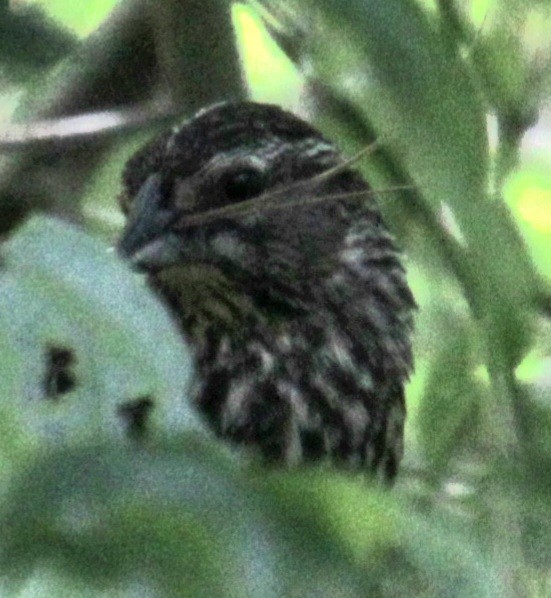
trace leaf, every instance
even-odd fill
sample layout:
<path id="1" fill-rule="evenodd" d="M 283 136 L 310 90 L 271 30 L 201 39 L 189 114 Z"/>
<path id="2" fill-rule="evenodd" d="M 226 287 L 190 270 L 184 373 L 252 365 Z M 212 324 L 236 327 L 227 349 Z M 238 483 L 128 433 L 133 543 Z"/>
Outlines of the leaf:
<path id="1" fill-rule="evenodd" d="M 422 400 L 418 412 L 418 430 L 420 442 L 425 456 L 428 462 L 427 467 L 432 479 L 438 480 L 446 470 L 450 459 L 464 448 L 466 443 L 470 442 L 478 424 L 478 410 L 482 392 L 473 376 L 475 364 L 471 339 L 473 334 L 466 322 L 447 313 L 445 339 L 441 339 L 435 350 L 430 364 Z"/>
<path id="2" fill-rule="evenodd" d="M 311 13 L 322 17 L 323 28 L 314 26 L 306 30 L 305 49 L 321 76 L 333 86 L 346 90 L 380 134 L 384 142 L 394 147 L 433 202 L 448 201 L 463 203 L 483 197 L 488 165 L 488 156 L 483 105 L 476 94 L 461 62 L 431 26 L 426 17 L 415 3 L 399 0 L 365 2 L 356 0 L 345 3 L 330 0 L 315 3 L 308 1 L 296 4 L 311 6 Z M 325 51 L 344 30 L 347 35 L 347 44 L 335 44 L 335 52 Z M 354 85 L 341 85 L 353 77 Z"/>
<path id="3" fill-rule="evenodd" d="M 13 386 L 10 395 L 3 394 L 4 401 L 16 412 L 22 426 L 31 426 L 32 434 L 58 442 L 60 437 L 78 442 L 87 437 L 120 432 L 123 425 L 119 411 L 126 403 L 148 397 L 154 402 L 150 428 L 173 433 L 183 429 L 200 428 L 197 417 L 185 397 L 191 371 L 190 360 L 183 343 L 166 312 L 137 278 L 98 241 L 68 225 L 52 219 L 34 218 L 25 225 L 5 247 L 5 270 L 1 276 L 0 312 L 2 316 L 2 337 L 12 354 L 9 362 L 0 363 L 1 383 Z M 72 360 L 70 375 L 76 379 L 74 390 L 47 401 L 45 384 L 48 352 L 53 346 L 70 352 Z"/>
<path id="4" fill-rule="evenodd" d="M 252 481 L 241 474 L 233 461 L 203 439 L 188 434 L 177 443 L 167 442 L 152 451 L 121 450 L 113 441 L 76 448 L 54 447 L 14 477 L 0 509 L 0 522 L 3 532 L 0 553 L 0 570 L 15 590 L 41 561 L 94 589 L 137 588 L 155 595 L 184 595 L 235 596 L 343 596 L 347 597 L 412 595 L 499 596 L 493 567 L 459 520 L 435 510 L 427 515 L 413 509 L 403 501 L 350 476 L 323 471 L 262 473 Z"/>
<path id="5" fill-rule="evenodd" d="M 434 507 L 429 512 L 397 494 L 385 492 L 369 485 L 367 480 L 328 471 L 303 471 L 265 475 L 255 483 L 255 488 L 262 490 L 265 507 L 271 510 L 279 528 L 289 544 L 289 554 L 285 568 L 287 576 L 300 578 L 298 595 L 332 595 L 329 583 L 323 584 L 325 571 L 339 572 L 358 583 L 360 596 L 473 596 L 500 596 L 500 588 L 493 565 L 481 546 L 472 538 L 472 530 L 463 519 Z M 316 587 L 300 568 L 307 561 L 310 552 L 322 574 L 322 583 Z M 301 546 L 296 554 L 292 545 Z M 286 595 L 297 595 L 289 591 Z"/>
<path id="6" fill-rule="evenodd" d="M 234 462 L 203 440 L 189 435 L 177 443 L 167 443 L 153 451 L 119 450 L 112 442 L 76 448 L 56 448 L 38 458 L 12 481 L 9 493 L 0 510 L 3 535 L 0 551 L 0 570 L 15 585 L 28 575 L 38 562 L 44 561 L 97 588 L 129 587 L 146 588 L 155 595 L 183 595 L 236 596 L 263 596 L 300 595 L 291 591 L 299 583 L 313 589 L 313 595 L 332 597 L 327 588 L 334 588 L 339 596 L 362 596 L 358 584 L 359 569 L 344 559 L 330 536 L 323 534 L 321 546 L 304 546 L 304 538 L 289 543 L 288 530 L 271 512 L 278 506 L 272 493 L 254 488 L 239 474 Z M 334 565 L 323 570 L 319 565 L 332 555 Z M 292 571 L 287 571 L 287 562 L 293 563 Z M 325 545 L 334 548 L 326 554 Z"/>
<path id="7" fill-rule="evenodd" d="M 56 24 L 41 10 L 35 6 L 26 6 L 16 10 L 7 3 L 3 3 L 0 7 L 0 63 L 2 67 L 2 76 L 7 78 L 11 82 L 22 83 L 37 73 L 42 72 L 69 54 L 76 46 L 76 40 L 70 33 Z"/>
<path id="8" fill-rule="evenodd" d="M 235 572 L 246 570 L 250 565 L 243 561 L 238 569 L 233 559 L 254 558 L 241 543 L 249 531 L 243 525 L 243 500 L 230 472 L 229 461 L 204 444 L 189 441 L 180 446 L 152 453 L 121 448 L 112 442 L 73 448 L 54 447 L 15 476 L 0 513 L 4 533 L 0 553 L 0 567 L 13 582 L 26 577 L 33 569 L 36 562 L 44 560 L 91 585 L 104 589 L 118 581 L 156 590 L 164 588 L 162 595 L 173 595 L 178 587 L 215 592 L 209 595 L 222 595 L 222 587 L 235 588 L 242 582 Z"/>

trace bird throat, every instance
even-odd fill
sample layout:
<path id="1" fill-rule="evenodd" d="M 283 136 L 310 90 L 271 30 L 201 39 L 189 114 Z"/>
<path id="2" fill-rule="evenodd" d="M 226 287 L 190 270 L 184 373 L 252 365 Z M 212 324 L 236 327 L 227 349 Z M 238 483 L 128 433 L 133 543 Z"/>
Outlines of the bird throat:
<path id="1" fill-rule="evenodd" d="M 152 286 L 161 291 L 161 295 L 166 299 L 180 322 L 186 334 L 194 340 L 201 340 L 207 329 L 214 328 L 230 332 L 240 329 L 255 313 L 255 307 L 253 303 L 237 284 L 216 267 L 205 264 L 178 264 L 159 271 L 151 276 Z"/>

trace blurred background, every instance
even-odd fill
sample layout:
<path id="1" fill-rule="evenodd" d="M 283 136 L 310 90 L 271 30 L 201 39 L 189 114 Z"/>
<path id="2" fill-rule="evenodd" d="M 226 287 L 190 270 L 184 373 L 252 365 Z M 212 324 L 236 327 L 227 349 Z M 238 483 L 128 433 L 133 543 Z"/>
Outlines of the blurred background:
<path id="1" fill-rule="evenodd" d="M 0 375 L 4 381 L 4 440 L 0 439 L 6 490 L 0 494 L 5 535 L 0 551 L 6 595 L 237 596 L 551 596 L 551 3 L 544 0 L 373 0 L 205 1 L 5 0 L 0 3 L 0 230 L 7 243 L 2 323 Z M 169 397 L 156 428 L 157 453 L 120 452 L 118 432 L 105 433 L 105 420 L 115 417 L 104 394 L 141 395 L 127 367 L 137 342 L 158 378 L 144 378 L 143 388 L 163 386 L 163 361 L 151 358 L 157 334 L 166 323 L 151 304 L 151 330 L 135 332 L 133 306 L 120 315 L 121 338 L 110 331 L 122 307 L 101 305 L 96 289 L 109 289 L 122 275 L 101 258 L 124 223 L 116 203 L 122 168 L 133 151 L 160 130 L 215 102 L 246 97 L 280 105 L 311 121 L 350 156 L 377 138 L 381 149 L 358 165 L 379 195 L 385 217 L 405 253 L 409 280 L 419 305 L 415 338 L 416 370 L 407 388 L 408 411 L 404 467 L 391 494 L 363 480 L 331 471 L 263 472 L 253 465 L 245 470 L 216 441 L 190 432 L 192 415 L 184 413 L 175 428 L 172 414 L 179 409 Z M 86 389 L 70 393 L 72 406 L 20 415 L 29 396 L 39 395 L 44 373 L 26 332 L 33 338 L 93 346 L 92 353 L 76 366 Z M 29 214 L 43 214 L 65 224 L 29 223 Z M 128 293 L 147 294 L 128 280 Z"/>

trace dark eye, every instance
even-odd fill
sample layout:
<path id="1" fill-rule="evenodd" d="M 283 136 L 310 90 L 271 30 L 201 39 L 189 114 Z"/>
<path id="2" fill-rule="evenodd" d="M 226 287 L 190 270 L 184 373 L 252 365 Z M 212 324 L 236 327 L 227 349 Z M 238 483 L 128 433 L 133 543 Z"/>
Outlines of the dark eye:
<path id="1" fill-rule="evenodd" d="M 224 175 L 221 182 L 226 197 L 229 201 L 236 202 L 247 200 L 261 194 L 265 186 L 265 177 L 263 172 L 253 168 L 244 168 Z"/>
<path id="2" fill-rule="evenodd" d="M 175 184 L 175 177 L 170 173 L 161 173 L 161 176 L 159 186 L 159 192 L 158 203 L 159 207 L 165 208 L 169 208 L 173 202 L 173 195 Z"/>

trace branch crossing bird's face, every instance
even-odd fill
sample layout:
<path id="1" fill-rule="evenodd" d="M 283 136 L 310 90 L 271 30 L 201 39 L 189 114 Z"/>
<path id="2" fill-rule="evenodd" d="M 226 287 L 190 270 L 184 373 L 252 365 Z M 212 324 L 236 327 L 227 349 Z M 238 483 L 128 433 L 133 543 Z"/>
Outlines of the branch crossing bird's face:
<path id="1" fill-rule="evenodd" d="M 352 461 L 380 460 L 374 438 L 389 433 L 385 418 L 391 412 L 403 410 L 403 400 L 386 398 L 394 393 L 401 396 L 402 384 L 412 366 L 409 339 L 413 303 L 396 250 L 363 179 L 346 165 L 334 146 L 308 124 L 274 106 L 247 103 L 217 105 L 147 145 L 130 160 L 125 171 L 121 205 L 128 222 L 118 247 L 121 254 L 148 273 L 152 285 L 172 308 L 196 354 L 199 379 L 196 400 L 219 433 L 245 443 L 259 445 L 264 455 L 291 460 L 291 453 L 304 457 L 308 451 L 341 456 Z M 396 446 L 401 445 L 401 426 L 396 424 Z M 400 448 L 395 448 L 394 461 L 399 458 Z"/>

